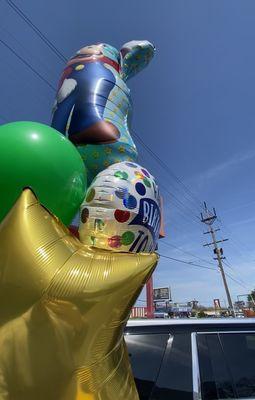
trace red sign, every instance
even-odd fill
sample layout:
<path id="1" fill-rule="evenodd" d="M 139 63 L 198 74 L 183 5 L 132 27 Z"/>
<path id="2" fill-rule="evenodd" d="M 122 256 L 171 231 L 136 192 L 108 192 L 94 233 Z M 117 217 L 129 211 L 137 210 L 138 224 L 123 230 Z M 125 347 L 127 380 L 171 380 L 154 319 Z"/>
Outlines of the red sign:
<path id="1" fill-rule="evenodd" d="M 220 300 L 219 299 L 215 299 L 213 300 L 215 309 L 221 309 Z"/>
<path id="2" fill-rule="evenodd" d="M 147 315 L 147 308 L 145 307 L 133 307 L 131 313 L 130 318 L 145 318 Z"/>

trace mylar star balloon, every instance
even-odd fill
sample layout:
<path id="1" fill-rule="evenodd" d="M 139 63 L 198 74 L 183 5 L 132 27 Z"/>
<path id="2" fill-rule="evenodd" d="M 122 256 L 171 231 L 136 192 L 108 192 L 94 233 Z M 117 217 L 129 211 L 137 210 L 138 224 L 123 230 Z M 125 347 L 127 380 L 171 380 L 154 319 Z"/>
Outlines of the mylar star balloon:
<path id="1" fill-rule="evenodd" d="M 110 252 L 84 246 L 79 240 L 72 236 L 62 223 L 42 206 L 30 190 L 26 188 L 0 226 L 0 315 L 1 319 L 0 338 L 0 400 L 138 400 L 137 394 L 123 338 L 123 330 L 131 309 L 145 282 L 152 272 L 157 260 L 156 254 L 135 254 Z"/>

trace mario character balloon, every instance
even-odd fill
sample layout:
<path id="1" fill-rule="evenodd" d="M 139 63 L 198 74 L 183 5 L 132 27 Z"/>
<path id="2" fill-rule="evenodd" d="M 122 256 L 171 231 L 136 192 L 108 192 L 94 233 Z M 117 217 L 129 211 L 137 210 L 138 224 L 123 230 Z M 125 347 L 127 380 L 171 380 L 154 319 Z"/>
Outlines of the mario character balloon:
<path id="1" fill-rule="evenodd" d="M 161 219 L 159 190 L 153 176 L 144 168 L 135 163 L 127 162 L 121 162 L 111 166 L 99 173 L 88 190 L 86 198 L 81 208 L 81 221 L 79 231 L 81 241 L 86 244 L 109 250 L 129 252 L 153 252 L 156 248 L 159 235 L 159 231 Z"/>
<path id="2" fill-rule="evenodd" d="M 130 91 L 125 82 L 145 67 L 153 57 L 156 48 L 149 42 L 145 41 L 132 41 L 124 44 L 120 51 L 110 45 L 102 43 L 95 45 L 83 47 L 69 60 L 60 80 L 59 86 L 53 110 L 52 126 L 66 136 L 77 146 L 87 168 L 89 183 L 102 170 L 115 163 L 123 161 L 137 161 L 136 147 L 130 134 L 130 121 L 132 109 Z"/>

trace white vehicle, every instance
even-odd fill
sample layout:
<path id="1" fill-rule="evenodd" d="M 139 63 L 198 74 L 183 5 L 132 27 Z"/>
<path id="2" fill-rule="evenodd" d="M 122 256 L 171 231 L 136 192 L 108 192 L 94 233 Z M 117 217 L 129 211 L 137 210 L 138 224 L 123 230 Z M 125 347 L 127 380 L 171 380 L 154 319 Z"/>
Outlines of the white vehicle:
<path id="1" fill-rule="evenodd" d="M 212 319 L 146 320 L 130 320 L 127 325 L 125 333 L 125 338 L 138 391 L 141 400 L 190 400 L 255 399 L 255 319 L 232 319 Z"/>
<path id="2" fill-rule="evenodd" d="M 154 312 L 154 318 L 164 318 L 162 319 L 166 318 L 169 318 L 169 315 L 167 313 L 163 312 Z"/>

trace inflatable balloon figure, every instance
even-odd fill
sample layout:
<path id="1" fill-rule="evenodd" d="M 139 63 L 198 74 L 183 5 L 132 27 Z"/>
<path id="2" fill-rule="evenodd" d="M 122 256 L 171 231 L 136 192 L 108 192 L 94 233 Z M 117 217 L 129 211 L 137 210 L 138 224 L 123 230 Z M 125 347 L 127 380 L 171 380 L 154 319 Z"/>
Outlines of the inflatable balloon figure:
<path id="1" fill-rule="evenodd" d="M 89 188 L 84 202 L 81 209 L 81 222 L 79 231 L 81 241 L 86 244 L 109 250 L 131 252 L 151 252 L 156 249 L 161 221 L 159 190 L 154 178 L 146 169 L 139 166 L 138 164 L 129 162 L 123 162 L 114 164 L 98 174 Z"/>
<path id="2" fill-rule="evenodd" d="M 53 109 L 52 126 L 66 136 L 77 146 L 87 168 L 89 184 L 100 171 L 114 163 L 124 161 L 137 161 L 136 147 L 130 135 L 130 124 L 132 109 L 130 91 L 126 84 L 127 80 L 132 77 L 146 66 L 152 58 L 155 50 L 153 45 L 147 41 L 132 41 L 123 45 L 120 51 L 109 45 L 102 43 L 81 48 L 68 62 L 59 83 L 59 87 Z"/>
<path id="3" fill-rule="evenodd" d="M 136 163 L 137 151 L 129 132 L 130 126 L 131 104 L 129 92 L 125 82 L 148 64 L 154 53 L 154 46 L 146 41 L 132 41 L 123 46 L 120 52 L 110 45 L 102 44 L 84 47 L 69 61 L 61 79 L 54 108 L 52 126 L 58 130 L 33 122 L 19 122 L 0 127 L 0 190 L 0 400 L 139 400 L 123 336 L 123 331 L 131 311 L 144 285 L 151 275 L 159 258 L 154 252 L 157 247 L 160 223 L 159 190 L 154 178 L 147 170 Z M 80 239 L 71 233 L 67 226 L 81 206 Z M 90 186 L 87 192 L 87 175 Z"/>
<path id="4" fill-rule="evenodd" d="M 40 199 L 41 202 L 65 224 L 70 224 L 73 218 L 76 214 L 83 200 L 87 185 L 86 176 L 86 172 L 81 157 L 75 147 L 64 137 L 51 127 L 39 123 L 31 122 L 16 122 L 0 126 L 0 168 L 1 172 L 0 177 L 0 222 L 12 207 L 22 191 L 23 187 L 30 187 Z"/>
<path id="5" fill-rule="evenodd" d="M 13 207 L 0 226 L 0 323 L 0 400 L 138 400 L 135 386 L 123 338 L 123 329 L 130 313 L 130 309 L 157 262 L 157 256 L 153 254 L 116 253 L 92 248 L 84 245 L 70 233 L 66 227 L 40 204 L 30 189 L 26 189 Z"/>

